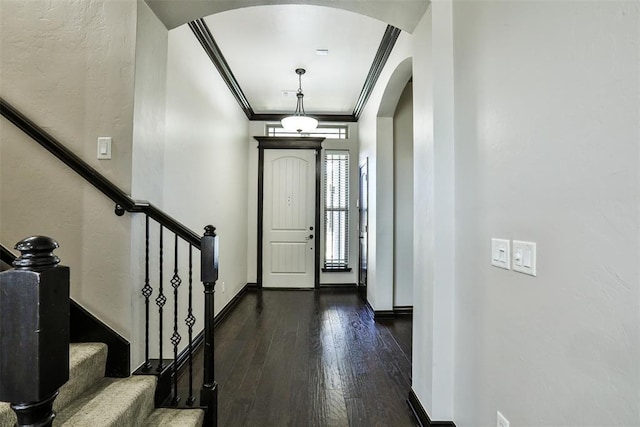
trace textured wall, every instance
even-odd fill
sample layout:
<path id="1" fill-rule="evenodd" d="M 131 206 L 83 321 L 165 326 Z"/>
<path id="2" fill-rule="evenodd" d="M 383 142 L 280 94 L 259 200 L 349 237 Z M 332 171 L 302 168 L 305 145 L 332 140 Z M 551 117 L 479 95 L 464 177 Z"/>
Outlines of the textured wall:
<path id="1" fill-rule="evenodd" d="M 433 420 L 449 420 L 453 418 L 454 336 L 453 308 L 454 300 L 454 195 L 456 190 L 454 186 L 453 75 L 451 0 L 432 2 L 414 34 L 414 283 L 414 300 L 413 389 Z"/>
<path id="2" fill-rule="evenodd" d="M 130 191 L 131 167 L 133 95 L 133 74 L 136 8 L 135 1 L 9 1 L 0 1 L 0 92 L 3 98 L 14 105 L 126 191 Z M 71 267 L 71 295 L 126 336 L 130 337 L 131 311 L 129 295 L 130 219 L 113 215 L 113 203 L 87 184 L 9 123 L 3 119 L 0 123 L 0 241 L 7 246 L 28 235 L 37 234 L 50 235 L 59 241 L 61 247 L 58 252 L 63 262 Z M 96 140 L 98 136 L 113 136 L 113 160 L 96 161 Z"/>
<path id="3" fill-rule="evenodd" d="M 161 208 L 163 200 L 163 193 L 165 120 L 168 32 L 144 1 L 138 0 L 137 33 L 135 67 L 135 90 L 133 122 L 132 185 L 132 197 L 147 200 Z"/>
<path id="4" fill-rule="evenodd" d="M 408 83 L 403 91 L 398 103 L 393 119 L 394 143 L 393 149 L 394 167 L 394 287 L 393 306 L 413 306 L 413 300 L 413 89 L 412 84 Z"/>
<path id="5" fill-rule="evenodd" d="M 410 57 L 412 53 L 411 35 L 402 31 L 359 120 L 360 162 L 368 157 L 369 181 L 369 219 L 368 250 L 369 262 L 367 298 L 374 310 L 391 310 L 393 305 L 393 112 L 403 89 L 410 75 Z M 398 76 L 407 73 L 404 81 Z"/>
<path id="6" fill-rule="evenodd" d="M 516 426 L 596 425 L 640 426 L 640 315 L 639 232 L 640 178 L 639 174 L 640 64 L 640 5 L 636 2 L 551 2 L 454 2 L 456 226 L 456 306 L 455 421 L 458 426 L 494 426 L 498 409 Z M 538 277 L 533 277 L 490 267 L 490 237 L 535 241 L 538 249 Z"/>
<path id="7" fill-rule="evenodd" d="M 133 123 L 132 175 L 132 195 L 135 199 L 146 200 L 163 209 L 165 126 L 168 31 L 153 13 L 143 0 L 137 0 L 138 7 L 136 39 L 135 80 Z M 144 328 L 144 299 L 140 292 L 145 280 L 144 252 L 145 248 L 145 233 L 144 214 L 132 215 L 131 252 L 131 289 L 134 323 L 132 353 L 132 366 L 138 366 L 143 362 Z M 158 270 L 157 243 L 159 234 L 157 224 L 151 220 L 151 239 L 153 251 L 150 261 L 150 269 L 154 286 Z M 172 262 L 164 277 L 171 278 Z M 186 313 L 179 316 L 185 319 Z M 181 267 L 187 267 L 185 262 Z"/>
<path id="8" fill-rule="evenodd" d="M 434 205 L 433 188 L 434 184 L 433 127 L 433 65 L 432 28 L 433 8 L 429 7 L 413 35 L 413 56 L 414 152 L 414 301 L 412 363 L 412 387 L 420 401 L 429 414 L 433 419 L 432 391 L 434 350 L 433 342 L 434 332 L 433 304 L 434 298 L 433 288 L 434 268 Z"/>
<path id="9" fill-rule="evenodd" d="M 168 46 L 166 128 L 164 167 L 165 175 L 163 199 L 165 210 L 196 232 L 203 232 L 204 225 L 211 224 L 217 227 L 220 244 L 220 275 L 216 290 L 216 311 L 220 310 L 246 283 L 247 261 L 247 194 L 248 121 L 213 64 L 187 26 L 182 26 L 169 32 Z M 197 269 L 194 280 L 199 280 L 199 274 Z"/>

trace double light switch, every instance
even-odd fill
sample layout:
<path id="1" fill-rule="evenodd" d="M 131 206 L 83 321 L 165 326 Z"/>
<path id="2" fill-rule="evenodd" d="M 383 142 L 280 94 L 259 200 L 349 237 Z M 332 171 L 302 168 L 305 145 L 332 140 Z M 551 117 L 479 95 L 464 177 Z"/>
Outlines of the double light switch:
<path id="1" fill-rule="evenodd" d="M 491 238 L 491 264 L 497 267 L 509 270 L 509 269 L 536 277 L 536 243 L 514 240 L 512 246 L 510 240 Z"/>

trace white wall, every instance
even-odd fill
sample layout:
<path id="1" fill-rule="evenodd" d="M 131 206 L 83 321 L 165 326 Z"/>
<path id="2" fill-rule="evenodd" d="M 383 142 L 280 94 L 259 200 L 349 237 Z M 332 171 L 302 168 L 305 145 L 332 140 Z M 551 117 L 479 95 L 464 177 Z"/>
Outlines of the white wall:
<path id="1" fill-rule="evenodd" d="M 163 188 L 165 136 L 165 122 L 167 70 L 168 31 L 143 0 L 137 0 L 138 7 L 136 41 L 134 106 L 133 119 L 132 188 L 131 193 L 133 198 L 147 200 L 160 208 L 163 204 Z"/>
<path id="2" fill-rule="evenodd" d="M 394 200 L 394 284 L 393 307 L 399 307 L 413 306 L 413 90 L 412 83 L 408 82 L 400 97 L 393 119 L 393 124 Z"/>
<path id="3" fill-rule="evenodd" d="M 433 316 L 433 324 L 432 407 L 434 419 L 450 419 L 453 415 L 454 341 L 454 281 L 455 239 L 454 204 L 455 190 L 454 175 L 455 171 L 454 156 L 454 111 L 453 42 L 452 1 L 444 0 L 432 2 L 433 16 L 432 26 L 433 90 L 433 144 L 432 148 L 433 164 L 433 236 L 434 240 L 433 265 L 433 299 L 430 303 Z"/>
<path id="4" fill-rule="evenodd" d="M 127 192 L 131 190 L 133 85 L 136 15 L 136 1 L 116 1 L 84 1 L 81 8 L 76 1 L 0 1 L 0 92 L 4 98 Z M 57 252 L 63 263 L 71 267 L 71 296 L 126 337 L 131 338 L 130 271 L 130 216 L 115 217 L 112 202 L 76 175 L 3 118 L 0 125 L 0 241 L 8 247 L 28 235 L 43 234 L 55 238 L 62 245 Z M 96 140 L 98 136 L 113 136 L 113 160 L 96 161 Z"/>
<path id="5" fill-rule="evenodd" d="M 433 420 L 451 420 L 454 416 L 453 410 L 454 356 L 454 245 L 455 241 L 454 226 L 454 170 L 453 93 L 454 86 L 452 46 L 453 42 L 452 3 L 448 0 L 433 1 L 414 34 L 414 265 L 413 381 L 412 388 Z"/>
<path id="6" fill-rule="evenodd" d="M 349 266 L 353 268 L 351 272 L 332 273 L 320 272 L 320 284 L 356 284 L 358 276 L 358 210 L 357 206 L 358 190 L 358 127 L 356 123 L 349 123 L 348 138 L 344 140 L 325 139 L 322 145 L 324 149 L 349 150 L 350 160 L 350 178 L 351 182 L 350 191 L 350 209 L 351 214 L 349 228 Z M 248 154 L 248 190 L 247 194 L 248 212 L 247 230 L 248 228 L 247 277 L 247 283 L 257 283 L 257 214 L 258 144 L 254 136 L 266 136 L 266 126 L 269 122 L 253 121 L 249 123 Z M 321 240 L 320 252 L 321 250 L 320 265 L 321 269 L 324 262 L 324 240 L 319 236 L 324 236 L 324 217 L 321 211 L 321 231 L 315 235 Z M 321 196 L 321 207 L 324 202 Z"/>
<path id="7" fill-rule="evenodd" d="M 456 300 L 455 421 L 458 426 L 494 426 L 498 409 L 516 426 L 564 425 L 640 425 L 640 388 L 639 225 L 640 49 L 640 5 L 636 2 L 533 2 L 454 2 L 456 226 Z M 533 277 L 490 267 L 490 237 L 535 241 L 538 249 L 538 277 Z"/>
<path id="8" fill-rule="evenodd" d="M 216 313 L 246 284 L 247 260 L 247 197 L 248 121 L 216 69 L 187 25 L 169 31 L 166 101 L 166 131 L 164 165 L 165 176 L 163 199 L 166 212 L 178 219 L 194 231 L 201 233 L 205 225 L 211 224 L 217 227 L 220 247 L 220 263 L 219 278 L 216 288 Z M 199 270 L 196 270 L 195 279 L 199 281 Z"/>
<path id="9" fill-rule="evenodd" d="M 411 74 L 410 59 L 412 52 L 411 35 L 402 31 L 359 120 L 359 131 L 360 163 L 368 157 L 369 181 L 369 215 L 368 252 L 368 276 L 367 299 L 372 308 L 377 311 L 392 310 L 393 306 L 393 131 L 393 113 L 403 89 Z M 400 65 L 402 72 L 396 73 Z M 393 90 L 388 90 L 388 86 L 393 86 Z M 406 72 L 406 78 L 401 78 Z"/>
<path id="10" fill-rule="evenodd" d="M 138 0 L 136 41 L 134 103 L 133 120 L 132 177 L 131 192 L 133 198 L 139 200 L 147 200 L 159 208 L 163 206 L 165 132 L 165 116 L 167 69 L 168 31 L 143 0 Z M 131 289 L 133 313 L 133 324 L 132 367 L 137 367 L 143 362 L 144 326 L 144 300 L 140 290 L 144 284 L 145 276 L 144 252 L 145 248 L 145 215 L 132 215 L 131 250 Z M 158 271 L 158 260 L 155 249 L 150 258 L 149 270 L 154 273 Z M 151 241 L 157 241 L 157 227 L 151 227 Z"/>
<path id="11" fill-rule="evenodd" d="M 433 420 L 447 420 L 447 418 L 435 418 L 433 412 L 432 396 L 433 368 L 433 329 L 434 321 L 433 317 L 434 237 L 434 203 L 433 191 L 434 181 L 433 132 L 433 69 L 434 68 L 432 37 L 433 2 L 413 34 L 413 46 L 414 52 L 413 69 L 414 139 L 414 254 L 414 293 L 412 360 L 412 388 L 420 401 Z"/>

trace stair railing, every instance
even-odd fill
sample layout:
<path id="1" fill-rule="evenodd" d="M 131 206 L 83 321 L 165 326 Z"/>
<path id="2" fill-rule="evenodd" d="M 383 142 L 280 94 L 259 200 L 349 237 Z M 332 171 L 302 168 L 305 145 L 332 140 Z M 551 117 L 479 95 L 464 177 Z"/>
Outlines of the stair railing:
<path id="1" fill-rule="evenodd" d="M 218 254 L 217 237 L 213 226 L 206 226 L 203 238 L 172 217 L 148 202 L 133 199 L 104 176 L 7 102 L 0 97 L 0 114 L 74 171 L 115 203 L 115 215 L 122 216 L 125 212 L 145 214 L 145 278 L 141 291 L 145 306 L 145 361 L 135 374 L 156 374 L 159 378 L 155 405 L 179 407 L 180 401 L 178 390 L 178 371 L 182 364 L 187 363 L 189 376 L 188 396 L 183 402 L 186 407 L 202 407 L 206 409 L 205 425 L 217 425 L 217 385 L 214 380 L 213 332 L 214 318 L 214 291 L 218 273 Z M 173 291 L 173 332 L 170 339 L 173 351 L 173 359 L 170 364 L 163 351 L 164 320 L 165 308 L 168 298 L 165 293 L 164 260 L 164 230 L 173 232 L 173 274 L 169 281 Z M 179 289 L 182 283 L 178 262 L 180 241 L 188 243 L 188 307 L 185 322 L 189 341 L 184 351 L 179 354 L 178 349 L 182 338 L 179 333 L 178 307 Z M 193 248 L 201 251 L 201 270 L 204 287 L 204 330 L 194 338 L 193 328 L 196 322 L 193 312 Z M 198 403 L 193 390 L 193 351 L 204 341 L 204 379 Z M 159 273 L 157 290 L 151 284 L 150 220 L 154 221 L 159 230 L 158 255 Z M 155 290 L 156 295 L 153 301 L 157 307 L 158 333 L 158 359 L 150 358 L 150 336 L 151 300 Z"/>

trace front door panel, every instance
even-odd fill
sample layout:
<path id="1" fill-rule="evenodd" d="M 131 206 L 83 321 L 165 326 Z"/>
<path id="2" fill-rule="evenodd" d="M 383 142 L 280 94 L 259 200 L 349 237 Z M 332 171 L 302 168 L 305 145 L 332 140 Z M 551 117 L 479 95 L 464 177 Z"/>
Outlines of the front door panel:
<path id="1" fill-rule="evenodd" d="M 315 233 L 314 229 L 315 219 L 315 150 L 265 150 L 264 156 L 263 255 L 263 287 L 313 287 L 315 266 Z"/>

